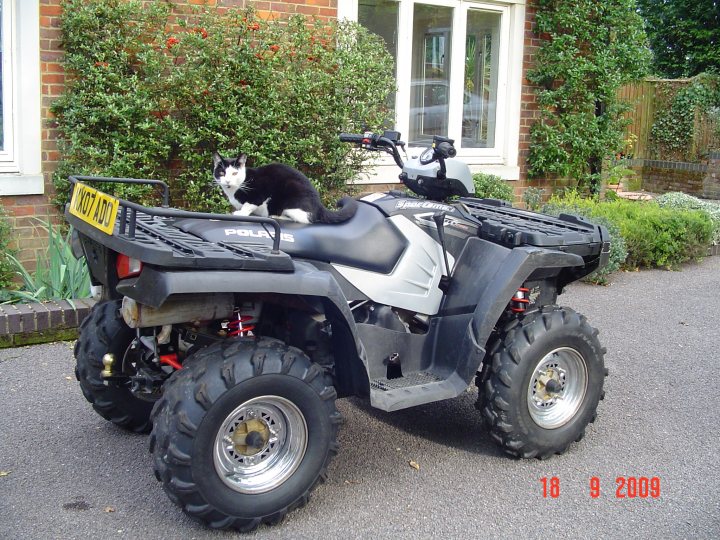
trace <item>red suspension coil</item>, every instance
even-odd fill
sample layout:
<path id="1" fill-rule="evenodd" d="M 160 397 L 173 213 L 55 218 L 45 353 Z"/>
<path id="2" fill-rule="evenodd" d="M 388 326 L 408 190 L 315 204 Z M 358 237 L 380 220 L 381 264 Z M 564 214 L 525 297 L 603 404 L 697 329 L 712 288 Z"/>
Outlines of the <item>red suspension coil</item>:
<path id="1" fill-rule="evenodd" d="M 255 324 L 246 324 L 255 319 L 251 316 L 245 315 L 239 315 L 238 320 L 229 321 L 227 325 L 228 331 L 228 336 L 244 336 L 251 332 L 255 329 Z"/>
<path id="2" fill-rule="evenodd" d="M 511 300 L 510 310 L 515 313 L 521 313 L 525 312 L 530 301 L 527 297 L 530 292 L 528 288 L 520 287 Z"/>

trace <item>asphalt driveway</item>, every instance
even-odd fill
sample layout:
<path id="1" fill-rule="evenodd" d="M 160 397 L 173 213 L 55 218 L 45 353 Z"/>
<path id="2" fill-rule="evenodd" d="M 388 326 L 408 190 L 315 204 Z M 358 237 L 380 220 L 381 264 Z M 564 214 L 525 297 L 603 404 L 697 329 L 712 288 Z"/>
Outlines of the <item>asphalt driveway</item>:
<path id="1" fill-rule="evenodd" d="M 598 420 L 569 452 L 546 461 L 509 459 L 499 452 L 488 436 L 473 405 L 477 393 L 472 389 L 457 399 L 390 414 L 376 411 L 357 400 L 342 400 L 338 405 L 346 420 L 340 435 L 341 450 L 331 466 L 329 480 L 315 491 L 309 505 L 292 513 L 279 527 L 263 527 L 250 536 L 258 538 L 471 538 L 483 536 L 508 538 L 589 537 L 716 538 L 720 537 L 720 478 L 718 460 L 720 449 L 719 351 L 720 257 L 713 257 L 680 272 L 650 271 L 619 274 L 609 288 L 575 284 L 559 300 L 586 314 L 608 350 L 605 362 L 610 371 Z M 189 519 L 167 499 L 152 473 L 146 437 L 128 434 L 101 420 L 84 400 L 73 374 L 72 346 L 67 342 L 0 351 L 0 539 L 160 538 L 228 538 L 236 534 L 211 531 Z M 600 495 L 592 498 L 591 477 L 599 481 Z M 559 484 L 559 495 L 553 499 L 550 489 L 554 476 Z M 659 486 L 659 497 L 641 486 Z M 547 478 L 548 496 L 543 498 L 543 478 Z"/>

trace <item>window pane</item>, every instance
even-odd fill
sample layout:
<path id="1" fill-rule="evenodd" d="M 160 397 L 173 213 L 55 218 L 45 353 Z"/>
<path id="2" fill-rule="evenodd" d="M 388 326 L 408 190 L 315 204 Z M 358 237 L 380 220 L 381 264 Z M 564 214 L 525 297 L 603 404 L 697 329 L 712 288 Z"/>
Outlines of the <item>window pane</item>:
<path id="1" fill-rule="evenodd" d="M 385 42 L 388 51 L 393 58 L 394 62 L 396 80 L 397 78 L 397 35 L 399 11 L 399 2 L 391 0 L 359 0 L 358 11 L 358 22 L 372 32 L 382 37 Z M 392 112 L 395 108 L 395 93 L 393 92 L 388 98 L 388 106 Z"/>
<path id="2" fill-rule="evenodd" d="M 470 10 L 467 17 L 463 116 L 462 125 L 462 146 L 474 148 L 493 147 L 495 133 L 498 67 L 498 48 L 501 14 Z"/>
<path id="3" fill-rule="evenodd" d="M 449 84 L 451 57 L 452 8 L 415 4 L 414 9 L 412 48 L 410 128 L 409 143 L 416 145 L 426 145 L 430 143 L 433 135 L 448 135 Z"/>

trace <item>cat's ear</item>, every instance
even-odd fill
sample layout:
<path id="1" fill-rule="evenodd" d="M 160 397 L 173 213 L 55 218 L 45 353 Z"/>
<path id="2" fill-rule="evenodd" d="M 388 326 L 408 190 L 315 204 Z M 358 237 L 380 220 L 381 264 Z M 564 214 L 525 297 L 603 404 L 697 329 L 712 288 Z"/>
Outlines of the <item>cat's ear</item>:
<path id="1" fill-rule="evenodd" d="M 213 168 L 217 167 L 217 165 L 223 161 L 223 159 L 221 155 L 216 151 L 213 154 Z"/>
<path id="2" fill-rule="evenodd" d="M 241 167 L 245 165 L 247 160 L 247 156 L 244 154 L 241 155 L 241 156 L 237 158 L 237 162 Z"/>

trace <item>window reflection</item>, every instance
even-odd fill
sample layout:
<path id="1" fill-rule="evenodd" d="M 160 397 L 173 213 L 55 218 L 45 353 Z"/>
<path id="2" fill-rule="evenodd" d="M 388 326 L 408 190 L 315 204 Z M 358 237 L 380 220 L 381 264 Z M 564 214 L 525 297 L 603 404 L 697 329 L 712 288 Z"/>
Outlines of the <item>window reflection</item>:
<path id="1" fill-rule="evenodd" d="M 498 63 L 498 45 L 500 25 L 500 14 L 471 10 L 467 16 L 467 23 L 462 131 L 462 147 L 494 147 L 494 141 L 496 114 Z"/>
<path id="2" fill-rule="evenodd" d="M 388 51 L 392 57 L 394 62 L 394 72 L 397 80 L 397 42 L 399 7 L 399 2 L 391 0 L 359 0 L 358 9 L 358 22 L 375 34 L 379 35 L 385 42 Z M 388 98 L 388 108 L 394 112 L 395 108 L 395 91 Z"/>
<path id="3" fill-rule="evenodd" d="M 413 27 L 410 110 L 409 123 L 410 127 L 409 144 L 426 145 L 432 140 L 433 135 L 448 135 L 449 89 L 450 70 L 451 66 L 452 8 L 415 4 Z"/>

